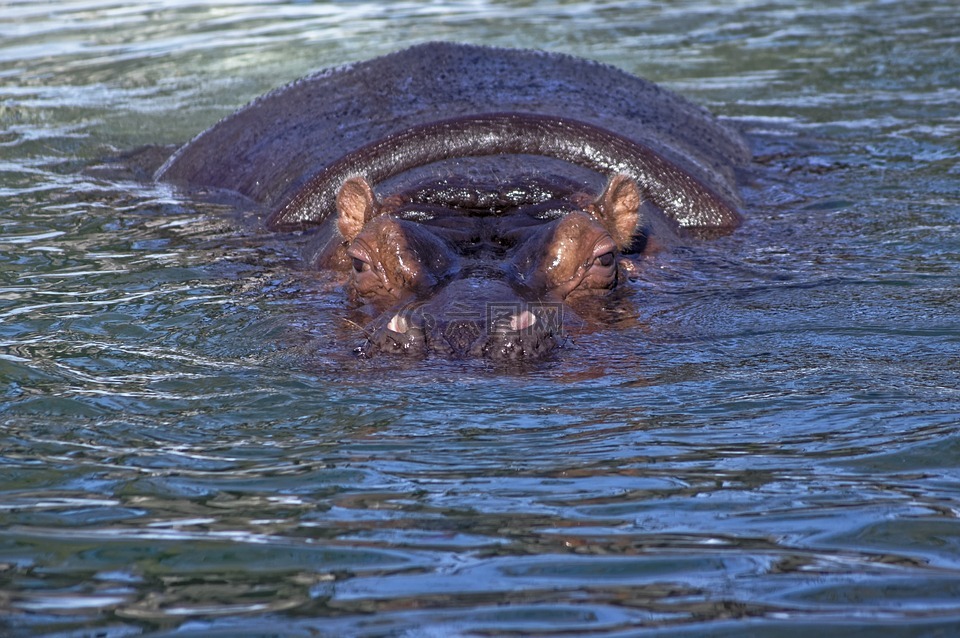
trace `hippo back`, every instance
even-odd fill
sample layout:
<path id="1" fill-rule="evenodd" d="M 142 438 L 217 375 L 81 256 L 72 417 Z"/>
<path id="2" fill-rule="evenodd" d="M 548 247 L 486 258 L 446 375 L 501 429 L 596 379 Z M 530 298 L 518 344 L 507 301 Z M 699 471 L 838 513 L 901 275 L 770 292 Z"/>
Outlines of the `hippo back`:
<path id="1" fill-rule="evenodd" d="M 176 152 L 157 172 L 157 178 L 177 184 L 231 189 L 273 208 L 289 198 L 312 177 L 345 155 L 386 136 L 442 118 L 511 111 L 572 118 L 607 129 L 650 148 L 682 168 L 737 209 L 740 203 L 735 187 L 734 170 L 750 161 L 749 149 L 741 136 L 702 108 L 654 84 L 610 66 L 561 54 L 446 43 L 427 43 L 371 60 L 322 71 L 270 92 L 205 131 Z"/>

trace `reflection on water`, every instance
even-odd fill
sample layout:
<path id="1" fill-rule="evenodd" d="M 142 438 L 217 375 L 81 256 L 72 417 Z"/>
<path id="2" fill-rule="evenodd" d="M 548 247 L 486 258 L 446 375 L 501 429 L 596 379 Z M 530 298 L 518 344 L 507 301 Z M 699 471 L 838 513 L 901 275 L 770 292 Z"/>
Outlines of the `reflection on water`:
<path id="1" fill-rule="evenodd" d="M 629 634 L 642 627 L 676 635 L 822 635 L 947 633 L 960 623 L 958 282 L 959 278 L 957 18 L 949 3 L 772 3 L 522 2 L 366 3 L 7 2 L 0 18 L 0 626 L 11 635 L 310 635 Z M 638 278 L 622 328 L 577 336 L 557 358 L 531 369 L 505 372 L 479 362 L 357 360 L 350 351 L 360 340 L 334 279 L 299 270 L 290 248 L 236 218 L 224 202 L 193 202 L 169 188 L 90 166 L 141 144 L 179 144 L 256 95 L 315 69 L 437 38 L 552 49 L 599 59 L 664 83 L 743 125 L 755 147 L 757 168 L 746 180 L 749 222 L 733 236 L 681 246 L 656 258 Z"/>

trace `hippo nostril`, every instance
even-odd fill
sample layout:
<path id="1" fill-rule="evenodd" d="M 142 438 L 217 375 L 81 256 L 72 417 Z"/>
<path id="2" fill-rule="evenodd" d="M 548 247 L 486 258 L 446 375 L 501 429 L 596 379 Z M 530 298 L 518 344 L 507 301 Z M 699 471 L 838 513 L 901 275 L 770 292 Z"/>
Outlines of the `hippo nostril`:
<path id="1" fill-rule="evenodd" d="M 386 327 L 391 331 L 400 334 L 406 334 L 410 326 L 409 320 L 401 314 L 396 314 L 391 318 Z"/>
<path id="2" fill-rule="evenodd" d="M 377 352 L 392 353 L 411 355 L 423 354 L 426 347 L 426 342 L 422 317 L 417 313 L 404 310 L 392 315 L 386 322 L 379 325 L 368 334 L 368 343 L 362 347 L 361 355 L 368 357 Z"/>
<path id="3" fill-rule="evenodd" d="M 520 331 L 528 329 L 534 326 L 537 322 L 537 318 L 535 314 L 527 310 L 522 311 L 522 312 L 512 316 L 510 320 L 510 329 L 513 331 Z"/>

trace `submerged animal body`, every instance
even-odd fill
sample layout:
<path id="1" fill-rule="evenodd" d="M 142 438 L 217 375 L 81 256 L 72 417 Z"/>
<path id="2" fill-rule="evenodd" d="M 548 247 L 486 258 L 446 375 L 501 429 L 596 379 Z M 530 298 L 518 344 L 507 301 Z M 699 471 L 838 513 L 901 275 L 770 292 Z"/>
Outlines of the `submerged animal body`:
<path id="1" fill-rule="evenodd" d="M 611 67 L 565 55 L 434 42 L 364 62 L 324 71 L 267 94 L 204 132 L 176 152 L 157 172 L 158 180 L 237 191 L 268 209 L 267 228 L 306 236 L 308 265 L 346 272 L 348 296 L 372 315 L 362 353 L 395 352 L 500 359 L 537 359 L 563 342 L 564 328 L 580 321 L 572 309 L 592 306 L 620 284 L 636 260 L 664 238 L 691 231 L 726 232 L 741 223 L 735 173 L 749 162 L 749 149 L 741 137 L 703 109 L 654 84 Z"/>

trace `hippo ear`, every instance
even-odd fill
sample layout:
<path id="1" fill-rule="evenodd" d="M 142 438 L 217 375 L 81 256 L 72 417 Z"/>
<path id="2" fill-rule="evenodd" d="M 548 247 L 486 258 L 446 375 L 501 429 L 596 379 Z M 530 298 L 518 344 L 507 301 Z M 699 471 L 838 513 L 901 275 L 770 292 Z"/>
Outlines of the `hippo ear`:
<path id="1" fill-rule="evenodd" d="M 372 189 L 367 181 L 362 177 L 353 177 L 346 180 L 340 189 L 336 198 L 336 208 L 338 212 L 338 229 L 346 241 L 352 241 L 360 232 L 366 223 L 375 216 L 376 202 Z"/>
<path id="2" fill-rule="evenodd" d="M 617 174 L 612 177 L 603 193 L 595 201 L 589 210 L 597 220 L 603 224 L 621 250 L 630 245 L 637 226 L 641 199 L 640 189 L 635 180 L 623 174 Z"/>

